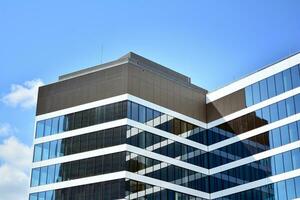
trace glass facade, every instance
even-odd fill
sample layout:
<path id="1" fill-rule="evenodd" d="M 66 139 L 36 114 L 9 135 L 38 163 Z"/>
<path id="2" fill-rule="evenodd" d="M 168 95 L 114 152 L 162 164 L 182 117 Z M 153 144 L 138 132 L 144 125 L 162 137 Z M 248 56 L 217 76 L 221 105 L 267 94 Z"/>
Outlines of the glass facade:
<path id="1" fill-rule="evenodd" d="M 245 96 L 246 106 L 248 107 L 261 102 L 265 100 L 281 94 L 290 90 L 296 88 L 300 86 L 300 77 L 299 73 L 300 73 L 299 65 L 297 65 L 293 67 L 262 80 L 246 87 L 245 90 Z"/>
<path id="2" fill-rule="evenodd" d="M 207 135 L 208 135 L 208 139 L 207 143 L 210 145 L 224 140 L 235 136 L 245 132 L 250 131 L 263 126 L 277 121 L 285 118 L 291 116 L 300 112 L 300 94 L 297 95 L 278 102 L 265 107 L 245 115 L 224 123 L 217 126 L 208 130 Z"/>

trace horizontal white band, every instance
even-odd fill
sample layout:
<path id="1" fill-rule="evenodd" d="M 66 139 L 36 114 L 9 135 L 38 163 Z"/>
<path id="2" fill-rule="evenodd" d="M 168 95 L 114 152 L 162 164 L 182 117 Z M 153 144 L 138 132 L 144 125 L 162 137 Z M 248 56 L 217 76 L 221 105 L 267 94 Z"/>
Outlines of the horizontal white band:
<path id="1" fill-rule="evenodd" d="M 279 127 L 283 126 L 296 121 L 300 120 L 300 113 L 293 115 L 283 119 L 277 121 L 252 130 L 235 136 L 224 140 L 214 144 L 208 146 L 208 151 L 212 151 L 225 146 L 238 142 L 243 140 L 260 134 Z"/>
<path id="2" fill-rule="evenodd" d="M 47 136 L 43 137 L 37 138 L 34 140 L 33 144 L 37 144 L 65 138 L 81 135 L 94 132 L 117 127 L 125 125 L 127 125 L 127 119 L 125 118 L 123 119 L 117 120 L 100 124 L 95 125 L 77 129 L 60 133 Z"/>
<path id="3" fill-rule="evenodd" d="M 168 189 L 178 192 L 194 196 L 208 199 L 210 194 L 203 192 L 193 189 L 189 188 L 174 184 L 169 182 L 163 181 L 156 179 L 144 176 L 129 172 L 126 172 L 126 178 L 128 178 L 132 180 L 139 181 L 148 184 L 157 186 Z"/>
<path id="4" fill-rule="evenodd" d="M 261 102 L 249 107 L 238 111 L 223 117 L 219 119 L 213 121 L 207 124 L 207 127 L 208 129 L 219 125 L 221 124 L 232 120 L 245 115 L 252 112 L 262 108 L 288 98 L 298 94 L 300 93 L 300 87 L 297 87 L 297 88 L 271 98 Z"/>
<path id="5" fill-rule="evenodd" d="M 208 175 L 209 171 L 209 170 L 192 164 L 176 159 L 166 156 L 149 151 L 133 146 L 129 145 L 127 145 L 127 150 L 130 152 L 150 158 L 161 161 L 161 162 L 165 162 L 169 164 L 173 165 L 186 169 L 190 170 L 207 175 Z"/>
<path id="6" fill-rule="evenodd" d="M 287 144 L 283 146 L 282 146 L 272 149 L 256 154 L 255 155 L 244 158 L 216 167 L 209 170 L 209 174 L 212 175 L 218 173 L 234 168 L 253 162 L 260 160 L 282 153 L 295 149 L 300 147 L 300 140 Z"/>
<path id="7" fill-rule="evenodd" d="M 228 95 L 234 92 L 244 88 L 252 84 L 269 77 L 278 73 L 294 66 L 300 63 L 300 53 L 297 54 L 292 56 L 265 68 L 245 77 L 226 86 L 214 91 L 210 92 L 206 95 L 206 102 L 209 103 Z"/>
<path id="8" fill-rule="evenodd" d="M 105 155 L 121 152 L 127 150 L 127 146 L 126 144 L 123 144 L 115 146 L 109 147 L 108 147 L 95 150 L 83 152 L 65 156 L 55 158 L 32 163 L 32 168 L 34 168 L 46 166 L 51 165 L 79 160 L 95 157 Z"/>
<path id="9" fill-rule="evenodd" d="M 119 172 L 111 173 L 100 175 L 83 178 L 81 178 L 73 180 L 66 181 L 50 184 L 35 187 L 31 187 L 29 190 L 30 193 L 43 192 L 41 191 L 55 190 L 64 188 L 73 187 L 77 186 L 90 184 L 95 183 L 108 181 L 115 180 L 119 179 L 126 178 L 126 171 L 121 171 Z"/>
<path id="10" fill-rule="evenodd" d="M 234 187 L 216 192 L 210 194 L 211 199 L 214 199 L 237 193 L 252 189 L 258 187 L 259 187 L 273 183 L 274 183 L 289 179 L 299 176 L 300 176 L 300 169 L 296 169 L 298 170 L 295 170 L 284 173 L 266 178 L 248 183 Z"/>

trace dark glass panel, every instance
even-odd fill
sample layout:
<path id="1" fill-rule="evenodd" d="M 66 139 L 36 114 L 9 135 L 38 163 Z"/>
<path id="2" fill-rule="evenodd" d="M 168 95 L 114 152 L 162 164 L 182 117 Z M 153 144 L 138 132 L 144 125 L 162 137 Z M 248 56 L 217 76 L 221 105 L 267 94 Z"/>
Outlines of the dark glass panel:
<path id="1" fill-rule="evenodd" d="M 140 105 L 139 106 L 139 122 L 144 123 L 146 122 L 146 108 L 144 106 Z"/>
<path id="2" fill-rule="evenodd" d="M 138 121 L 139 117 L 138 113 L 139 109 L 138 108 L 138 104 L 137 104 L 133 102 L 131 104 L 131 110 L 132 120 L 137 121 Z"/>
<path id="3" fill-rule="evenodd" d="M 60 116 L 59 119 L 59 123 L 58 132 L 63 132 L 64 130 L 64 123 L 65 117 L 64 116 Z"/>

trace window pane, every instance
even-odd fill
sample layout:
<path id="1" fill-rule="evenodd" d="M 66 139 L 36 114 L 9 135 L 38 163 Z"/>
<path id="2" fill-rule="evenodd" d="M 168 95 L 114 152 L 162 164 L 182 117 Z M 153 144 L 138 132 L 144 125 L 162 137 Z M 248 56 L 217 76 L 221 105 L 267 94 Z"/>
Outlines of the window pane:
<path id="1" fill-rule="evenodd" d="M 296 111 L 296 113 L 300 113 L 300 95 L 299 94 L 295 96 L 294 95 L 294 100 Z"/>
<path id="2" fill-rule="evenodd" d="M 57 148 L 56 150 L 57 146 L 57 140 L 53 141 L 51 141 L 50 144 L 50 153 L 49 158 L 52 159 L 50 158 L 55 158 L 56 156 Z"/>
<path id="3" fill-rule="evenodd" d="M 38 200 L 45 200 L 45 192 L 39 192 L 38 195 Z"/>
<path id="4" fill-rule="evenodd" d="M 289 98 L 285 100 L 286 104 L 287 114 L 287 116 L 291 116 L 291 115 L 295 114 L 295 107 L 293 98 Z"/>
<path id="5" fill-rule="evenodd" d="M 278 120 L 278 111 L 277 104 L 274 104 L 270 105 L 270 107 L 271 121 L 273 122 Z"/>
<path id="6" fill-rule="evenodd" d="M 288 179 L 290 180 L 286 180 L 287 193 L 287 197 L 288 199 L 292 199 L 296 198 L 296 194 L 294 180 L 292 179 Z"/>
<path id="7" fill-rule="evenodd" d="M 293 165 L 294 169 L 300 168 L 300 153 L 299 149 L 296 149 L 292 150 L 292 155 Z"/>
<path id="8" fill-rule="evenodd" d="M 49 142 L 45 142 L 47 143 L 43 143 L 43 154 L 42 152 L 43 156 L 42 154 L 42 160 L 47 160 L 49 157 L 49 149 L 50 147 Z"/>
<path id="9" fill-rule="evenodd" d="M 54 119 L 53 117 L 52 124 L 51 134 L 56 134 L 58 132 L 59 122 L 59 117 L 55 117 Z"/>
<path id="10" fill-rule="evenodd" d="M 55 200 L 54 193 L 53 191 L 47 191 L 46 194 L 46 200 Z"/>
<path id="11" fill-rule="evenodd" d="M 275 148 L 281 146 L 281 140 L 280 129 L 278 128 L 272 130 L 273 143 Z"/>
<path id="12" fill-rule="evenodd" d="M 63 132 L 64 130 L 64 118 L 65 120 L 64 116 L 60 116 L 59 119 L 59 123 L 58 132 Z"/>
<path id="13" fill-rule="evenodd" d="M 290 142 L 288 130 L 288 126 L 282 126 L 281 128 L 280 126 L 281 137 L 282 145 L 288 144 Z"/>
<path id="14" fill-rule="evenodd" d="M 33 193 L 35 194 L 30 194 L 29 200 L 38 200 L 38 193 Z"/>
<path id="15" fill-rule="evenodd" d="M 276 170 L 276 174 L 280 174 L 284 172 L 283 159 L 282 154 L 277 154 L 279 155 L 275 155 L 275 161 L 276 167 L 275 165 Z"/>
<path id="16" fill-rule="evenodd" d="M 246 106 L 248 107 L 252 105 L 253 105 L 253 96 L 252 91 L 252 87 L 251 85 L 245 88 L 245 94 Z"/>
<path id="17" fill-rule="evenodd" d="M 42 137 L 44 132 L 44 127 L 45 121 L 44 120 L 42 121 L 37 122 L 36 129 L 36 137 L 39 138 L 37 137 Z"/>
<path id="18" fill-rule="evenodd" d="M 288 91 L 292 89 L 292 80 L 291 76 L 290 69 L 286 69 L 288 70 L 283 71 L 283 77 L 284 87 L 285 91 Z"/>
<path id="19" fill-rule="evenodd" d="M 269 97 L 270 98 L 276 95 L 276 93 L 275 80 L 274 76 L 270 76 L 272 77 L 267 78 L 268 91 Z"/>
<path id="20" fill-rule="evenodd" d="M 149 108 L 146 108 L 146 124 L 150 126 L 153 126 L 153 110 Z"/>
<path id="21" fill-rule="evenodd" d="M 51 134 L 51 127 L 52 119 L 47 119 L 45 122 L 45 131 L 44 135 L 47 136 Z"/>
<path id="22" fill-rule="evenodd" d="M 285 172 L 286 172 L 290 171 L 294 169 L 293 167 L 292 156 L 291 151 L 290 151 L 283 153 L 284 164 Z"/>
<path id="23" fill-rule="evenodd" d="M 300 86 L 300 78 L 298 66 L 293 66 L 295 67 L 291 68 L 291 74 L 292 78 L 293 88 L 295 88 L 299 86 Z"/>
<path id="24" fill-rule="evenodd" d="M 298 139 L 297 127 L 296 123 L 293 123 L 288 125 L 289 129 L 289 134 L 291 142 L 297 141 Z"/>
<path id="25" fill-rule="evenodd" d="M 132 115 L 132 120 L 138 121 L 138 104 L 137 104 L 133 102 L 131 103 L 132 111 L 131 109 Z"/>
<path id="26" fill-rule="evenodd" d="M 34 156 L 33 160 L 34 162 L 39 161 L 41 160 L 42 154 L 42 144 L 37 144 L 36 146 L 35 144 L 34 151 Z"/>
<path id="27" fill-rule="evenodd" d="M 282 119 L 286 117 L 287 115 L 286 110 L 286 106 L 285 101 L 282 101 L 278 102 L 278 107 L 279 119 Z"/>
<path id="28" fill-rule="evenodd" d="M 259 103 L 261 101 L 260 92 L 259 83 L 256 83 L 252 85 L 253 97 L 253 104 Z"/>
<path id="29" fill-rule="evenodd" d="M 46 184 L 47 178 L 47 167 L 41 167 L 40 176 L 40 185 L 42 185 Z"/>
<path id="30" fill-rule="evenodd" d="M 48 173 L 47 180 L 47 184 L 52 183 L 54 182 L 55 170 L 55 165 L 50 165 L 52 166 L 48 166 L 48 170 L 47 175 Z"/>
<path id="31" fill-rule="evenodd" d="M 259 82 L 260 84 L 260 91 L 261 101 L 263 101 L 269 98 L 268 95 L 267 80 L 265 79 Z"/>
<path id="32" fill-rule="evenodd" d="M 139 122 L 144 123 L 145 123 L 146 114 L 145 107 L 141 105 L 139 105 Z"/>
<path id="33" fill-rule="evenodd" d="M 275 75 L 275 77 L 276 91 L 277 95 L 283 93 L 284 91 L 284 87 L 282 73 L 279 73 Z"/>
<path id="34" fill-rule="evenodd" d="M 40 185 L 39 184 L 39 178 L 40 172 L 40 168 L 35 168 L 37 169 L 32 169 L 31 180 L 31 185 L 32 187 Z"/>
<path id="35" fill-rule="evenodd" d="M 285 183 L 286 182 L 282 181 L 277 183 L 278 189 L 278 196 L 280 200 L 285 200 L 287 199 L 286 190 Z"/>
<path id="36" fill-rule="evenodd" d="M 295 180 L 295 182 L 296 196 L 299 197 L 300 197 L 300 176 L 298 177 L 297 177 L 293 180 Z"/>

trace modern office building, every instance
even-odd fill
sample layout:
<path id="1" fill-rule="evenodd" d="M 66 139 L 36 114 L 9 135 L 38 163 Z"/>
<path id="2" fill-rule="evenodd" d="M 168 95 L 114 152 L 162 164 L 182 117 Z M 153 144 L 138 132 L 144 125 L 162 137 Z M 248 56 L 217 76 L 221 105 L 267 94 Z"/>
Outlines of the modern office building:
<path id="1" fill-rule="evenodd" d="M 300 198 L 300 57 L 300 53 L 277 62 L 213 92 L 209 92 L 191 83 L 190 78 L 133 53 L 130 53 L 114 61 L 61 76 L 57 82 L 39 88 L 34 139 L 34 149 L 29 200 L 94 200 L 131 199 L 163 200 L 167 199 L 198 200 L 278 199 L 282 200 Z"/>

